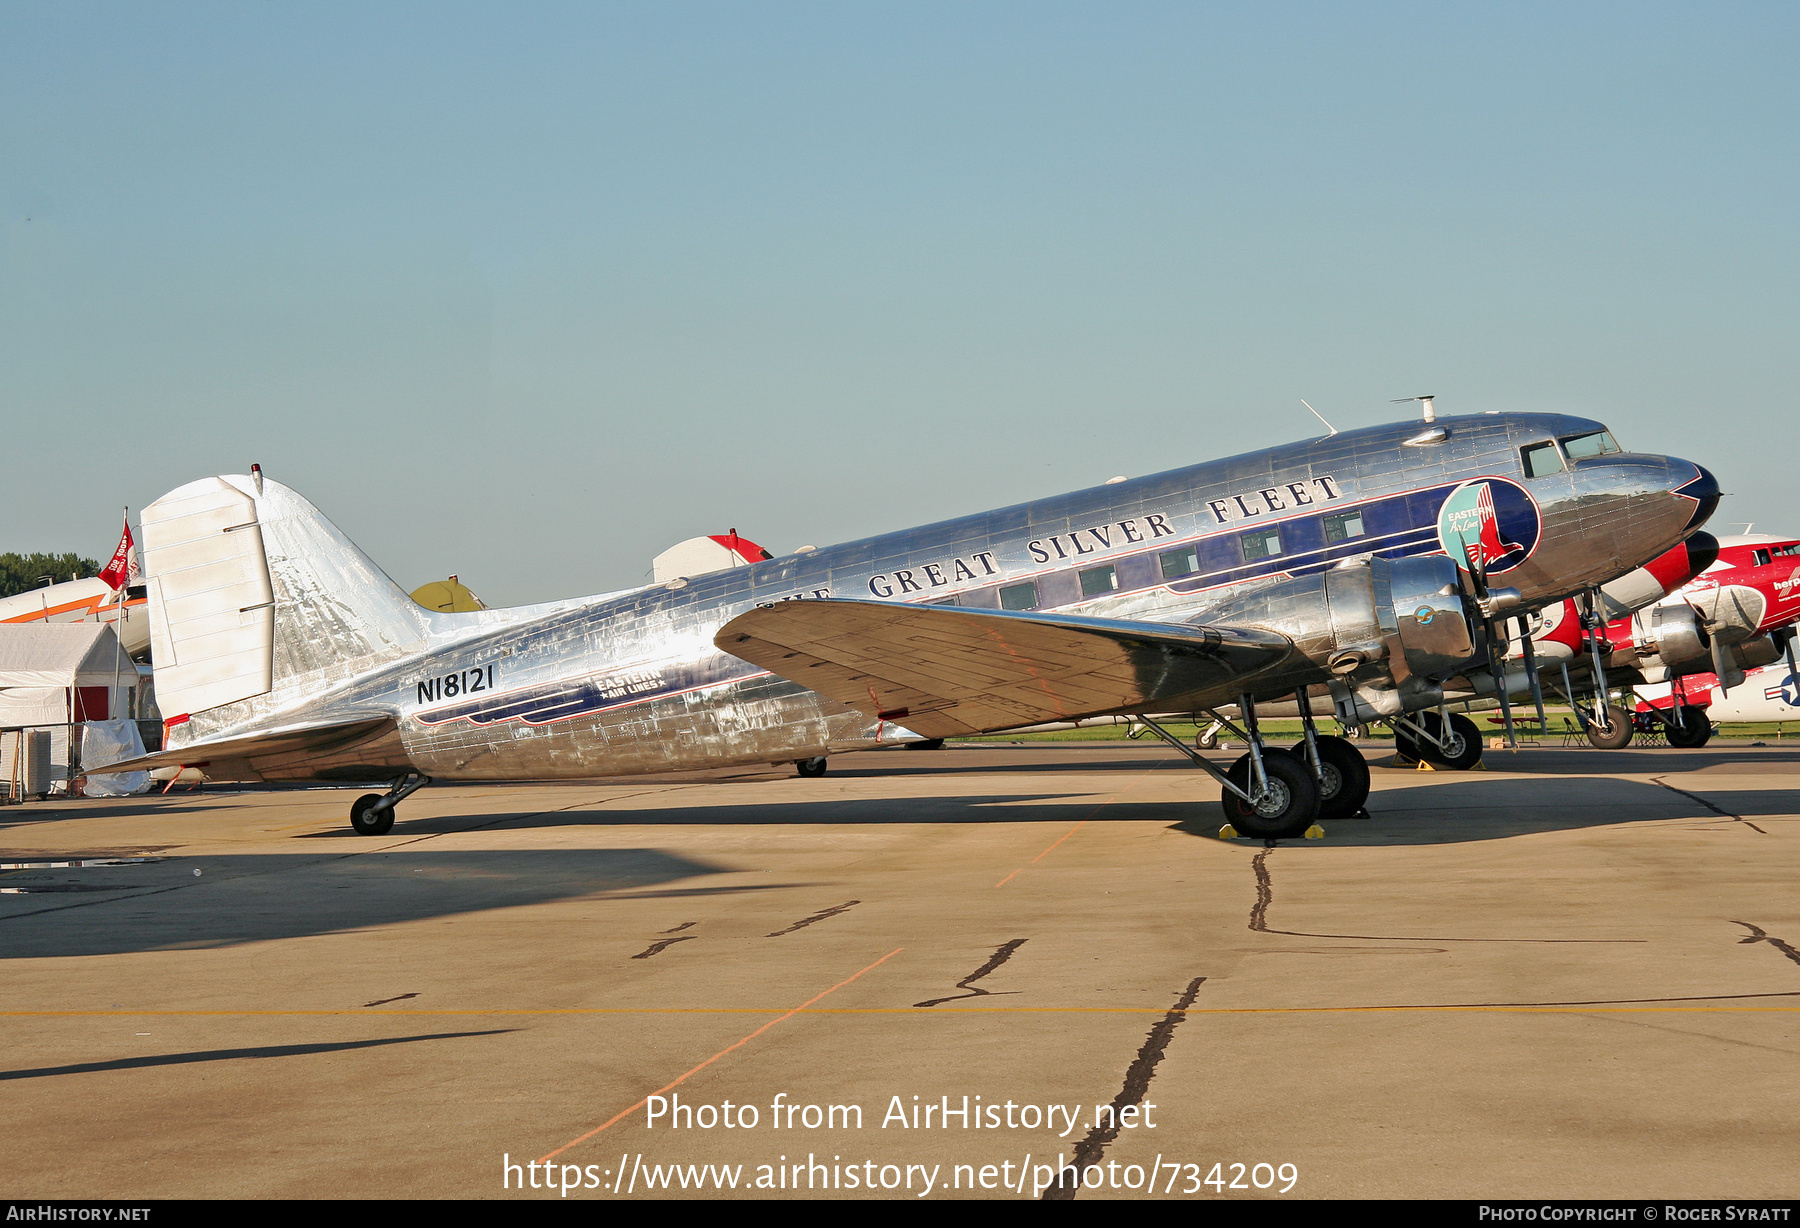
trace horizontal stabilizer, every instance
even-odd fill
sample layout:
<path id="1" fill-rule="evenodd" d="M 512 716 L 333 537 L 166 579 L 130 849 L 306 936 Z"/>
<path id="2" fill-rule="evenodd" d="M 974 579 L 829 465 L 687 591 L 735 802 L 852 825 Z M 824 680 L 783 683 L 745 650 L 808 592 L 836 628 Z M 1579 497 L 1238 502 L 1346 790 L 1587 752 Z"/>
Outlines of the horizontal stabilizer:
<path id="1" fill-rule="evenodd" d="M 395 726 L 393 716 L 374 717 L 290 726 L 234 737 L 229 737 L 172 748 L 112 764 L 83 767 L 86 774 L 145 771 L 166 767 L 206 766 L 214 761 L 245 761 L 297 753 L 320 755 L 352 746 L 383 734 Z"/>
<path id="2" fill-rule="evenodd" d="M 1280 662 L 1292 649 L 1289 639 L 1268 631 L 1112 620 L 1060 615 L 850 600 L 790 600 L 750 611 L 728 622 L 715 637 L 717 647 L 875 718 L 895 722 L 928 738 L 963 735 L 1120 712 L 1179 710 L 1231 701 L 1235 681 Z"/>

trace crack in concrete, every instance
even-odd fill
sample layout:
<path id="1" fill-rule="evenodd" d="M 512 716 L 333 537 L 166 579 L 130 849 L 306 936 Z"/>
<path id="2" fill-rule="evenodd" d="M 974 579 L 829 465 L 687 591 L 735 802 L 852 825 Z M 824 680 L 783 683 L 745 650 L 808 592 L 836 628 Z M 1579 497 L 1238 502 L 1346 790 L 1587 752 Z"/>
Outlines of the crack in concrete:
<path id="1" fill-rule="evenodd" d="M 967 989 L 970 993 L 917 1002 L 913 1006 L 921 1008 L 929 1007 L 953 1001 L 982 996 L 1004 996 L 1020 991 L 1003 991 L 999 994 L 974 986 L 973 982 L 983 978 L 997 969 L 1010 958 L 1013 953 L 1028 940 L 1023 938 L 1007 941 L 998 947 L 990 958 L 973 973 L 956 983 L 956 988 Z"/>
<path id="2" fill-rule="evenodd" d="M 1750 936 L 1740 939 L 1739 945 L 1766 942 L 1772 945 L 1788 959 L 1800 966 L 1800 952 L 1783 940 L 1770 935 L 1760 927 L 1748 922 L 1734 920 L 1732 924 L 1740 925 L 1751 931 Z"/>
<path id="3" fill-rule="evenodd" d="M 635 960 L 647 959 L 661 952 L 670 946 L 680 942 L 693 940 L 697 935 L 686 935 L 679 937 L 667 938 L 654 942 L 644 951 L 630 957 Z"/>
<path id="4" fill-rule="evenodd" d="M 1761 834 L 1768 834 L 1764 829 L 1742 816 L 1725 810 L 1704 798 L 1669 784 L 1662 777 L 1652 777 L 1651 782 L 1691 800 L 1716 814 L 1744 824 Z"/>
<path id="5" fill-rule="evenodd" d="M 843 904 L 823 910 L 780 930 L 769 933 L 766 937 L 775 937 L 785 935 L 842 913 L 862 902 L 859 900 L 850 900 Z"/>
<path id="6" fill-rule="evenodd" d="M 1151 1029 L 1126 1073 L 1122 1087 L 1111 1103 L 1110 1121 L 1103 1126 L 1096 1111 L 1096 1125 L 1075 1148 L 1071 1165 L 1058 1173 L 1057 1180 L 1041 1197 L 1040 1201 L 1072 1201 L 1076 1197 L 1084 1170 L 1098 1162 L 1106 1146 L 1116 1138 L 1121 1128 L 1119 1113 L 1126 1107 L 1141 1103 L 1178 1025 L 1194 1002 L 1206 977 L 1200 976 L 1191 981 L 1170 1010 Z M 1073 1183 L 1064 1184 L 1071 1175 Z"/>
<path id="7" fill-rule="evenodd" d="M 1292 936 L 1379 941 L 1545 944 L 1643 944 L 1649 940 L 1610 939 L 1533 939 L 1346 934 L 1283 930 L 1270 928 L 1267 923 L 1267 912 L 1273 901 L 1272 879 L 1265 860 L 1276 848 L 1270 847 L 1258 852 L 1251 862 L 1257 885 L 1257 899 L 1250 912 L 1248 928 L 1255 932 Z"/>

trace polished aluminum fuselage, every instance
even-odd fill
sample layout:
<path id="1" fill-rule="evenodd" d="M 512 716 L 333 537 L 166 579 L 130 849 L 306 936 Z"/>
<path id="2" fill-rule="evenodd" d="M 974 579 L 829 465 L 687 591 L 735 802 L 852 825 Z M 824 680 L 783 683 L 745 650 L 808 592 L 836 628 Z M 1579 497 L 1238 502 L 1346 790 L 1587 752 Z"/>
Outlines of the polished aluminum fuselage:
<path id="1" fill-rule="evenodd" d="M 1657 557 L 1705 519 L 1692 492 L 1705 471 L 1686 461 L 1637 453 L 1609 454 L 1545 477 L 1523 477 L 1521 446 L 1601 428 L 1597 422 L 1555 415 L 1502 414 L 1440 419 L 1444 441 L 1408 447 L 1423 427 L 1415 421 L 1337 434 L 697 577 L 557 607 L 504 624 L 435 622 L 434 647 L 344 679 L 317 697 L 267 713 L 267 722 L 388 716 L 393 730 L 327 754 L 258 757 L 254 774 L 267 778 L 367 778 L 411 769 L 439 779 L 568 778 L 791 760 L 891 743 L 901 732 L 717 649 L 712 637 L 732 617 L 763 602 L 851 598 L 1053 610 L 1152 622 L 1205 621 L 1205 613 L 1252 587 L 1317 573 L 1358 557 L 1440 553 L 1439 512 L 1459 485 L 1484 476 L 1504 479 L 1528 493 L 1542 528 L 1527 555 L 1492 582 L 1520 589 L 1528 608 L 1601 583 Z M 1326 676 L 1298 657 L 1246 689 L 1272 694 Z M 1358 512 L 1361 534 L 1329 541 L 1324 519 Z"/>

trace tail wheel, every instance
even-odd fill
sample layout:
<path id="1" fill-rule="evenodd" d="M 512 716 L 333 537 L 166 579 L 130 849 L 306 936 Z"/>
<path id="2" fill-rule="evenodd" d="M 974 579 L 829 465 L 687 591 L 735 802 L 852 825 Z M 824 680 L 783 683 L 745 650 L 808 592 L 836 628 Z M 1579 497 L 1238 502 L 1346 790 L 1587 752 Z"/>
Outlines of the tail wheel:
<path id="1" fill-rule="evenodd" d="M 382 794 L 369 794 L 361 797 L 352 805 L 350 815 L 352 827 L 358 834 L 378 836 L 385 834 L 392 829 L 396 817 L 392 806 L 377 810 L 374 805 L 382 799 Z"/>
<path id="2" fill-rule="evenodd" d="M 1362 811 L 1370 790 L 1370 773 L 1363 755 L 1345 739 L 1326 735 L 1315 738 L 1323 779 L 1317 781 L 1320 801 L 1318 818 L 1325 820 L 1351 817 Z M 1306 743 L 1302 741 L 1294 747 L 1293 755 L 1306 764 Z"/>
<path id="3" fill-rule="evenodd" d="M 1471 720 L 1459 714 L 1451 714 L 1447 732 L 1439 713 L 1428 711 L 1418 714 L 1418 722 L 1441 743 L 1437 745 L 1424 739 L 1415 741 L 1416 757 L 1441 770 L 1468 770 L 1481 760 L 1483 749 L 1480 732 Z"/>
<path id="4" fill-rule="evenodd" d="M 1586 724 L 1586 735 L 1591 744 L 1600 749 L 1619 749 L 1628 745 L 1632 739 L 1633 729 L 1630 714 L 1620 707 L 1610 705 L 1605 708 L 1604 724 L 1598 722 L 1590 715 Z"/>
<path id="5" fill-rule="evenodd" d="M 1292 838 L 1303 835 L 1321 813 L 1318 787 L 1306 763 L 1289 752 L 1266 747 L 1261 754 L 1269 788 L 1254 807 L 1228 790 L 1222 795 L 1221 803 L 1228 821 L 1240 835 L 1260 839 Z M 1251 755 L 1245 754 L 1237 760 L 1227 774 L 1229 780 L 1247 793 L 1252 792 Z"/>
<path id="6" fill-rule="evenodd" d="M 1698 748 L 1706 745 L 1712 735 L 1712 727 L 1705 708 L 1693 705 L 1682 705 L 1673 712 L 1673 724 L 1666 727 L 1666 735 L 1669 746 L 1679 748 Z"/>
<path id="7" fill-rule="evenodd" d="M 817 778 L 825 775 L 827 767 L 827 756 L 819 756 L 810 759 L 797 761 L 795 765 L 798 775 L 803 778 Z"/>

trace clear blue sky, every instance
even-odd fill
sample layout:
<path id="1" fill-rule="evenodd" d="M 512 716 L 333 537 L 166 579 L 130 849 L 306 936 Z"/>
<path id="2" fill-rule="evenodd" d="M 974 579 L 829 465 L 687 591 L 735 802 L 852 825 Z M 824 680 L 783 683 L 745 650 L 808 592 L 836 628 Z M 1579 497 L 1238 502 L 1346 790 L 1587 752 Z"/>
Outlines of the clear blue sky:
<path id="1" fill-rule="evenodd" d="M 1316 434 L 1304 396 L 1342 428 L 1394 417 L 1387 398 L 1432 391 L 1442 413 L 1548 407 L 1599 416 L 1630 446 L 1703 460 L 1733 493 L 1716 520 L 1800 531 L 1794 499 L 1799 8 L 1793 5 L 1520 4 L 93 4 L 7 1 L 0 26 L 0 549 L 109 553 L 119 517 L 180 483 L 254 462 L 304 492 L 408 588 L 455 571 L 495 605 L 639 583 L 668 543 L 733 527 L 781 553 Z"/>

